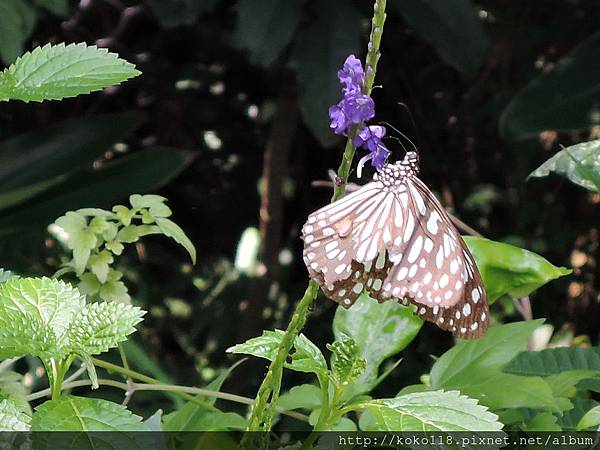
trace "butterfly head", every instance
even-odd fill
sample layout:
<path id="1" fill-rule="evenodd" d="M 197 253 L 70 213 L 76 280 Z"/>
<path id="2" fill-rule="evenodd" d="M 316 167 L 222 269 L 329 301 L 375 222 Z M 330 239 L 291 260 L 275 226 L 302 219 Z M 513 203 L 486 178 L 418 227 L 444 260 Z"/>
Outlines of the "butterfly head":
<path id="1" fill-rule="evenodd" d="M 407 177 L 417 176 L 419 172 L 419 158 L 417 153 L 413 151 L 408 151 L 402 160 L 392 163 L 387 164 L 374 176 L 374 180 L 380 180 L 385 186 L 392 186 L 397 184 Z"/>

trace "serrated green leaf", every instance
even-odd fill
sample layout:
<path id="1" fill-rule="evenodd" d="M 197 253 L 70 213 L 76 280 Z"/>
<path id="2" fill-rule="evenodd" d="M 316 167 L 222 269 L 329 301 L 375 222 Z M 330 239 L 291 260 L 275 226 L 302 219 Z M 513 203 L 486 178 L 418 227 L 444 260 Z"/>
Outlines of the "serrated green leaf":
<path id="1" fill-rule="evenodd" d="M 507 295 L 517 298 L 526 296 L 551 280 L 570 274 L 571 270 L 561 267 L 556 267 L 540 256 L 527 250 L 507 244 L 473 236 L 465 236 L 463 237 L 474 257 L 484 282 L 489 301 L 494 301 L 503 295 Z"/>
<path id="2" fill-rule="evenodd" d="M 87 304 L 77 315 L 75 320 L 70 324 L 67 334 L 67 338 L 70 344 L 71 353 L 95 355 L 107 351 L 126 339 L 128 335 L 136 331 L 135 327 L 142 319 L 145 312 L 139 308 L 121 303 L 109 302 Z"/>
<path id="3" fill-rule="evenodd" d="M 80 280 L 77 286 L 78 290 L 83 294 L 91 296 L 97 294 L 102 286 L 96 275 L 92 273 L 84 273 L 78 277 Z"/>
<path id="4" fill-rule="evenodd" d="M 50 400 L 37 407 L 31 422 L 32 431 L 46 431 L 50 432 L 61 431 L 71 431 L 75 432 L 86 431 L 100 431 L 123 432 L 147 431 L 142 423 L 142 418 L 133 414 L 122 405 L 101 399 L 70 396 L 65 396 L 55 400 Z"/>
<path id="5" fill-rule="evenodd" d="M 6 281 L 14 279 L 18 279 L 19 277 L 18 275 L 14 274 L 10 271 L 4 270 L 5 269 L 0 269 L 0 283 L 4 283 Z"/>
<path id="6" fill-rule="evenodd" d="M 4 0 L 0 2 L 0 57 L 3 63 L 8 64 L 12 63 L 17 57 L 23 53 L 23 47 L 24 43 L 29 37 L 33 29 L 35 21 L 35 12 L 31 5 L 21 0 Z"/>
<path id="7" fill-rule="evenodd" d="M 108 250 L 104 250 L 99 253 L 91 256 L 88 261 L 88 265 L 91 271 L 98 279 L 99 283 L 104 283 L 107 281 L 110 265 L 115 261 L 112 255 Z"/>
<path id="8" fill-rule="evenodd" d="M 302 16 L 302 7 L 306 0 L 290 0 L 283 2 L 276 0 L 241 0 L 238 5 L 238 21 L 234 36 L 237 45 L 247 48 L 250 52 L 252 62 L 263 66 L 270 66 L 290 42 Z"/>
<path id="9" fill-rule="evenodd" d="M 600 48 L 600 33 L 595 33 L 564 57 L 550 70 L 544 71 L 512 99 L 502 114 L 500 121 L 500 131 L 507 139 L 522 139 L 535 136 L 539 133 L 548 130 L 568 131 L 589 128 L 600 123 L 600 66 L 595 62 Z"/>
<path id="10" fill-rule="evenodd" d="M 302 408 L 304 409 L 313 410 L 321 407 L 322 403 L 322 396 L 321 389 L 317 386 L 309 384 L 303 384 L 292 387 L 290 390 L 279 397 L 277 405 L 286 410 L 290 410 Z"/>
<path id="11" fill-rule="evenodd" d="M 462 341 L 441 356 L 434 364 L 431 371 L 431 386 L 435 388 L 447 388 L 461 385 L 468 382 L 471 376 L 481 370 L 501 369 L 513 359 L 516 355 L 527 347 L 528 338 L 543 321 L 538 319 L 533 321 L 519 322 L 491 327 L 485 336 L 476 340 Z"/>
<path id="12" fill-rule="evenodd" d="M 66 45 L 62 44 L 54 45 L 48 44 L 26 53 L 0 74 L 0 100 L 21 100 L 27 102 L 31 101 L 58 100 L 100 90 L 106 87 L 118 84 L 140 74 L 133 64 L 121 59 L 115 54 L 93 46 L 88 46 L 84 43 Z"/>
<path id="13" fill-rule="evenodd" d="M 0 431 L 5 432 L 17 432 L 28 431 L 30 427 L 31 418 L 27 415 L 20 411 L 16 404 L 10 400 L 0 400 Z"/>
<path id="14" fill-rule="evenodd" d="M 362 404 L 372 415 L 374 423 L 370 424 L 365 428 L 360 427 L 366 431 L 500 431 L 503 426 L 498 420 L 497 416 L 489 411 L 475 400 L 462 395 L 456 391 L 440 391 L 435 391 L 409 394 L 390 399 L 371 400 Z"/>
<path id="15" fill-rule="evenodd" d="M 333 329 L 336 340 L 342 340 L 344 336 L 351 337 L 357 344 L 359 348 L 359 357 L 366 360 L 367 365 L 364 375 L 359 380 L 363 383 L 372 383 L 377 377 L 380 364 L 387 358 L 396 354 L 404 349 L 414 338 L 418 333 L 424 321 L 413 315 L 411 310 L 391 301 L 380 304 L 363 293 L 351 309 L 337 308 L 333 324 Z"/>
<path id="16" fill-rule="evenodd" d="M 91 252 L 98 244 L 98 239 L 95 233 L 89 228 L 86 217 L 76 212 L 70 211 L 60 217 L 53 223 L 63 231 L 61 237 L 66 246 L 73 251 L 73 265 L 77 274 L 81 275 L 84 271 L 90 257 Z"/>
<path id="17" fill-rule="evenodd" d="M 108 302 L 113 302 L 125 304 L 129 304 L 131 300 L 128 290 L 127 286 L 121 281 L 108 281 L 100 287 L 98 294 L 101 299 Z"/>
<path id="18" fill-rule="evenodd" d="M 600 406 L 596 406 L 588 411 L 581 419 L 577 425 L 577 430 L 584 430 L 592 428 L 597 428 L 600 424 Z"/>
<path id="19" fill-rule="evenodd" d="M 516 355 L 504 369 L 505 372 L 521 375 L 534 376 L 546 376 L 574 370 L 596 371 L 600 370 L 600 348 L 596 347 L 589 348 L 571 347 L 565 347 L 561 348 L 547 349 L 541 351 L 533 352 L 523 352 Z"/>
<path id="20" fill-rule="evenodd" d="M 331 105 L 337 103 L 341 97 L 341 87 L 336 75 L 348 55 L 357 52 L 360 46 L 362 14 L 349 2 L 344 0 L 330 0 L 320 3 L 315 12 L 316 17 L 311 20 L 309 26 L 298 33 L 292 53 L 292 63 L 295 68 L 300 92 L 299 102 L 303 118 L 308 127 L 323 146 L 331 146 L 340 139 L 329 129 L 328 109 Z"/>
<path id="21" fill-rule="evenodd" d="M 61 281 L 47 278 L 21 278 L 0 284 L 0 355 L 7 357 L 14 357 L 30 355 L 46 358 L 63 355 L 67 351 L 68 343 L 66 337 L 68 329 L 71 323 L 86 303 L 82 295 L 72 286 Z"/>
<path id="22" fill-rule="evenodd" d="M 193 244 L 182 229 L 174 222 L 166 218 L 160 217 L 156 217 L 156 224 L 160 230 L 164 235 L 173 239 L 179 244 L 183 246 L 190 256 L 193 264 L 195 264 L 196 260 L 196 250 Z"/>
<path id="23" fill-rule="evenodd" d="M 463 73 L 472 74 L 476 72 L 488 56 L 489 40 L 478 13 L 478 8 L 468 0 L 447 0 L 440 2 L 433 0 L 403 0 L 390 3 L 391 11 L 395 10 L 402 15 L 405 22 L 426 41 L 430 43 L 444 61 Z"/>
<path id="24" fill-rule="evenodd" d="M 574 145 L 562 150 L 558 152 L 529 175 L 529 177 L 544 177 L 553 172 L 566 176 L 572 182 L 589 190 L 596 192 L 600 192 L 600 140 L 595 140 Z"/>
<path id="25" fill-rule="evenodd" d="M 304 372 L 312 372 L 318 374 L 323 374 L 327 369 L 327 365 L 324 357 L 319 349 L 307 338 L 302 333 L 295 338 L 291 363 L 285 363 L 285 367 L 294 370 Z M 227 353 L 246 354 L 267 359 L 272 361 L 276 355 L 278 347 L 284 334 L 280 329 L 273 331 L 264 331 L 262 336 L 250 339 L 242 344 L 238 344 L 227 349 Z"/>

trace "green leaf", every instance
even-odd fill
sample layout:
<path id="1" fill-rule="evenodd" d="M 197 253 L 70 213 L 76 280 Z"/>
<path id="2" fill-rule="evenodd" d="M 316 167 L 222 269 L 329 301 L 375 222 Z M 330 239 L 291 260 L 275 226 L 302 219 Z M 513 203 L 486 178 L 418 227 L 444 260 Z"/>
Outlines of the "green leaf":
<path id="1" fill-rule="evenodd" d="M 31 418 L 27 415 L 20 411 L 16 404 L 10 400 L 0 400 L 0 432 L 13 432 L 28 431 L 30 427 Z M 2 437 L 2 444 L 7 444 Z"/>
<path id="2" fill-rule="evenodd" d="M 23 381 L 23 376 L 22 374 L 10 371 L 2 371 L 0 374 L 0 400 L 9 400 L 13 402 L 21 412 L 31 414 L 31 408 L 27 399 L 27 393 Z"/>
<path id="3" fill-rule="evenodd" d="M 446 0 L 442 2 L 434 0 L 403 0 L 390 3 L 391 10 L 395 10 L 403 16 L 405 22 L 426 41 L 431 44 L 443 60 L 461 72 L 468 74 L 474 74 L 488 57 L 489 39 L 483 27 L 482 21 L 479 17 L 478 10 L 470 0 Z"/>
<path id="4" fill-rule="evenodd" d="M 154 148 L 134 153 L 103 165 L 101 169 L 87 171 L 72 175 L 67 180 L 27 203 L 27 208 L 16 208 L 4 213 L 0 220 L 0 236 L 15 233 L 22 233 L 24 229 L 42 228 L 67 211 L 74 210 L 84 207 L 109 207 L 134 192 L 148 192 L 169 181 L 191 162 L 192 158 L 190 153 L 178 149 Z"/>
<path id="5" fill-rule="evenodd" d="M 21 0 L 4 0 L 0 2 L 0 59 L 7 65 L 11 63 L 24 52 L 23 44 L 29 37 L 33 29 L 35 21 L 35 11 L 29 4 Z"/>
<path id="6" fill-rule="evenodd" d="M 114 277 L 118 275 L 119 279 L 122 275 L 120 272 L 110 269 L 108 278 L 110 279 L 100 287 L 98 294 L 101 299 L 108 302 L 114 302 L 126 304 L 130 303 L 131 298 L 128 292 L 127 286 L 121 281 Z M 113 276 L 111 280 L 111 275 Z"/>
<path id="7" fill-rule="evenodd" d="M 535 136 L 545 130 L 569 131 L 589 128 L 600 123 L 600 66 L 595 62 L 600 48 L 600 33 L 596 33 L 578 46 L 562 59 L 550 70 L 543 72 L 514 97 L 502 114 L 500 122 L 500 131 L 508 139 L 521 139 Z"/>
<path id="8" fill-rule="evenodd" d="M 148 0 L 147 2 L 154 11 L 157 18 L 164 27 L 173 27 L 185 25 L 192 25 L 196 20 L 198 16 L 213 9 L 219 0 Z"/>
<path id="9" fill-rule="evenodd" d="M 113 302 L 90 303 L 80 311 L 70 325 L 67 334 L 72 353 L 85 353 L 91 355 L 102 353 L 116 346 L 120 342 L 124 341 L 128 335 L 136 331 L 135 327 L 142 319 L 145 312 L 138 307 Z"/>
<path id="10" fill-rule="evenodd" d="M 321 389 L 317 386 L 309 384 L 303 384 L 292 387 L 290 390 L 279 397 L 277 405 L 285 410 L 302 409 L 314 410 L 321 407 L 322 403 L 322 398 Z"/>
<path id="11" fill-rule="evenodd" d="M 166 198 L 158 195 L 152 194 L 143 195 L 137 194 L 130 195 L 129 201 L 133 208 L 139 208 L 137 209 L 145 208 L 149 209 L 149 212 L 152 217 L 169 217 L 172 213 L 169 207 L 165 205 Z"/>
<path id="12" fill-rule="evenodd" d="M 350 337 L 357 343 L 359 350 L 359 357 L 366 360 L 367 364 L 365 372 L 360 381 L 366 383 L 371 383 L 377 378 L 379 367 L 384 360 L 403 350 L 414 338 L 418 333 L 422 325 L 422 320 L 412 314 L 411 310 L 391 301 L 380 304 L 365 294 L 360 296 L 356 303 L 349 309 L 338 307 L 334 318 L 333 329 L 336 340 L 342 340 L 346 337 Z"/>
<path id="13" fill-rule="evenodd" d="M 562 413 L 562 415 L 558 416 L 558 422 L 563 431 L 576 431 L 579 423 L 586 413 L 593 408 L 599 406 L 598 402 L 587 398 L 581 398 L 577 397 L 572 400 L 573 408 Z"/>
<path id="14" fill-rule="evenodd" d="M 571 397 L 575 396 L 577 390 L 575 387 L 583 380 L 591 378 L 600 374 L 600 371 L 584 370 L 568 370 L 558 374 L 549 376 L 544 378 L 547 384 L 551 387 L 554 396 Z"/>
<path id="15" fill-rule="evenodd" d="M 295 338 L 293 350 L 295 350 L 292 355 L 292 362 L 284 364 L 288 369 L 304 372 L 312 372 L 318 374 L 323 374 L 327 369 L 327 365 L 324 357 L 319 349 L 307 338 L 302 333 Z M 276 355 L 278 346 L 281 342 L 284 332 L 280 330 L 273 331 L 264 331 L 262 336 L 250 339 L 242 344 L 238 344 L 227 349 L 227 353 L 246 354 L 267 359 L 272 361 Z"/>
<path id="16" fill-rule="evenodd" d="M 283 2 L 276 0 L 241 0 L 238 5 L 238 21 L 234 36 L 234 39 L 238 46 L 245 47 L 251 52 L 251 62 L 264 66 L 269 66 L 275 61 L 291 40 L 302 16 L 302 7 L 306 0 L 290 0 Z"/>
<path id="17" fill-rule="evenodd" d="M 0 74 L 0 100 L 21 100 L 27 102 L 31 101 L 58 100 L 92 92 L 120 83 L 140 74 L 133 64 L 121 59 L 115 53 L 109 53 L 107 49 L 101 49 L 94 46 L 88 46 L 84 43 L 66 45 L 62 44 L 54 45 L 48 44 L 26 53 Z"/>
<path id="18" fill-rule="evenodd" d="M 295 46 L 292 53 L 292 63 L 296 70 L 300 94 L 299 102 L 304 121 L 323 146 L 327 147 L 336 143 L 339 139 L 329 128 L 328 110 L 331 105 L 337 103 L 341 97 L 341 87 L 336 75 L 348 55 L 357 52 L 360 46 L 362 16 L 348 0 L 330 0 L 320 3 L 315 12 L 316 18 L 312 19 L 309 26 L 299 32 L 295 39 Z"/>
<path id="19" fill-rule="evenodd" d="M 7 357 L 18 357 L 28 355 L 49 358 L 65 354 L 67 345 L 66 338 L 71 321 L 84 306 L 85 300 L 78 291 L 68 284 L 47 278 L 22 278 L 15 280 L 10 280 L 0 284 L 0 355 Z"/>
<path id="20" fill-rule="evenodd" d="M 114 259 L 110 251 L 104 250 L 99 253 L 91 256 L 89 259 L 88 264 L 91 271 L 98 279 L 99 283 L 105 283 L 107 280 L 109 269 L 110 264 L 114 263 Z"/>
<path id="21" fill-rule="evenodd" d="M 365 428 L 360 427 L 366 431 L 499 431 L 503 428 L 497 416 L 489 411 L 475 400 L 462 395 L 456 391 L 441 391 L 435 391 L 409 394 L 390 399 L 373 400 L 362 404 L 372 415 L 374 422 Z"/>
<path id="22" fill-rule="evenodd" d="M 156 224 L 164 235 L 173 239 L 179 244 L 184 247 L 190 256 L 193 264 L 195 264 L 196 260 L 196 250 L 193 244 L 182 229 L 174 222 L 166 218 L 160 217 L 155 217 Z"/>
<path id="23" fill-rule="evenodd" d="M 98 241 L 96 234 L 88 227 L 87 219 L 83 215 L 70 211 L 58 219 L 53 223 L 60 228 L 63 234 L 63 240 L 69 249 L 73 250 L 73 265 L 78 275 L 82 274 L 86 267 L 92 250 L 96 248 Z"/>
<path id="24" fill-rule="evenodd" d="M 548 349 L 532 352 L 523 352 L 518 354 L 504 369 L 505 372 L 521 375 L 534 376 L 546 376 L 556 374 L 567 371 L 600 371 L 600 347 L 587 348 L 573 347 L 562 347 L 560 348 Z"/>
<path id="25" fill-rule="evenodd" d="M 58 17 L 65 18 L 69 15 L 69 11 L 68 0 L 35 0 L 36 5 L 43 8 L 47 10 Z"/>
<path id="26" fill-rule="evenodd" d="M 129 225 L 122 228 L 117 234 L 116 238 L 119 242 L 126 243 L 133 243 L 138 241 L 141 237 L 152 234 L 157 234 L 161 232 L 157 226 L 145 225 Z"/>
<path id="27" fill-rule="evenodd" d="M 154 447 L 155 442 L 150 433 L 141 433 L 149 430 L 140 417 L 133 414 L 122 405 L 100 399 L 65 396 L 55 400 L 50 400 L 37 407 L 31 422 L 31 429 L 34 433 L 34 448 L 41 450 L 51 450 L 61 448 L 69 448 L 81 450 L 113 449 L 147 450 Z"/>
<path id="28" fill-rule="evenodd" d="M 489 301 L 494 301 L 504 295 L 508 295 L 517 298 L 523 297 L 552 280 L 571 273 L 571 270 L 561 267 L 556 267 L 540 256 L 527 250 L 507 244 L 473 236 L 464 236 L 465 241 L 473 254 L 480 272 L 483 278 Z"/>
<path id="29" fill-rule="evenodd" d="M 501 369 L 508 363 L 521 351 L 527 347 L 528 338 L 538 326 L 542 324 L 543 320 L 536 320 L 532 321 L 520 322 L 491 327 L 485 336 L 476 340 L 469 340 L 461 341 L 439 358 L 432 367 L 431 374 L 431 386 L 435 388 L 447 388 L 455 386 L 460 386 L 469 382 L 470 377 L 482 370 Z"/>
<path id="30" fill-rule="evenodd" d="M 19 277 L 18 275 L 14 274 L 10 271 L 5 270 L 0 268 L 0 283 L 3 283 L 9 280 L 16 279 L 20 278 Z"/>
<path id="31" fill-rule="evenodd" d="M 158 432 L 163 433 L 162 418 L 163 413 L 162 409 L 158 409 L 158 410 L 143 422 L 148 430 L 154 432 Z"/>
<path id="32" fill-rule="evenodd" d="M 78 277 L 80 280 L 77 286 L 78 289 L 82 294 L 92 296 L 98 293 L 102 285 L 98 279 L 97 276 L 92 273 L 84 273 Z"/>
<path id="33" fill-rule="evenodd" d="M 235 413 L 207 409 L 206 407 L 194 402 L 189 402 L 175 412 L 165 416 L 163 425 L 165 432 L 181 432 L 204 431 L 225 431 L 234 429 L 241 430 L 245 429 L 247 422 L 245 418 Z"/>
<path id="34" fill-rule="evenodd" d="M 562 431 L 561 427 L 558 425 L 556 416 L 552 414 L 547 412 L 543 412 L 536 415 L 529 421 L 524 424 L 521 428 L 523 431 L 530 432 L 558 432 Z"/>
<path id="35" fill-rule="evenodd" d="M 572 182 L 594 192 L 600 192 L 600 140 L 595 140 L 574 145 L 560 151 L 545 162 L 533 172 L 528 177 L 544 177 L 553 172 L 564 175 Z"/>
<path id="36" fill-rule="evenodd" d="M 331 370 L 333 378 L 339 386 L 347 385 L 358 379 L 364 372 L 366 368 L 366 360 L 358 356 L 359 352 L 359 348 L 353 339 L 344 339 L 341 341 L 337 341 L 330 345 L 328 345 L 328 349 L 332 352 L 331 365 Z"/>
<path id="37" fill-rule="evenodd" d="M 600 424 L 600 406 L 596 406 L 588 411 L 581 419 L 577 425 L 577 430 L 585 430 L 591 428 L 598 428 Z"/>
<path id="38" fill-rule="evenodd" d="M 64 181 L 66 176 L 73 171 L 85 167 L 91 167 L 93 162 L 104 154 L 108 148 L 134 130 L 142 121 L 144 116 L 138 113 L 129 112 L 123 113 L 95 115 L 64 121 L 39 130 L 35 130 L 4 140 L 0 145 L 0 188 L 4 193 L 0 198 L 0 210 L 31 198 Z"/>

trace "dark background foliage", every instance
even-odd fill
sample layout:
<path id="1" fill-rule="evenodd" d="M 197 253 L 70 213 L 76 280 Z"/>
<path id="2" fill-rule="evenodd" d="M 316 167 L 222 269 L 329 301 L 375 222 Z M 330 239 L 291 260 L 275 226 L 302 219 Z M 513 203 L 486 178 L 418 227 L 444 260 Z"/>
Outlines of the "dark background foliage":
<path id="1" fill-rule="evenodd" d="M 104 141 L 80 144 L 78 136 L 58 132 L 58 149 L 79 145 L 90 151 L 90 160 L 72 167 L 73 156 L 65 156 L 59 163 L 70 171 L 65 182 L 16 206 L 4 208 L 0 224 L 1 265 L 27 274 L 52 274 L 64 256 L 44 228 L 67 209 L 86 206 L 108 206 L 125 201 L 127 193 L 150 191 L 167 196 L 176 220 L 198 246 L 197 266 L 188 266 L 184 252 L 162 239 L 147 239 L 119 263 L 136 303 L 150 311 L 136 340 L 145 351 L 130 347 L 134 366 L 178 383 L 202 385 L 232 361 L 223 350 L 266 329 L 284 326 L 308 279 L 300 257 L 299 229 L 309 212 L 329 201 L 329 189 L 310 186 L 314 180 L 328 180 L 327 170 L 338 166 L 343 143 L 328 131 L 326 108 L 340 96 L 335 73 L 348 53 L 364 54 L 373 2 L 341 0 L 240 0 L 74 0 L 32 2 L 16 35 L 25 50 L 50 42 L 82 42 L 107 47 L 138 66 L 143 75 L 116 88 L 61 102 L 4 104 L 0 112 L 2 139 L 74 118 L 87 117 L 88 136 L 110 135 Z M 531 298 L 534 316 L 597 342 L 600 325 L 598 299 L 598 197 L 556 177 L 526 181 L 527 175 L 560 147 L 589 138 L 589 128 L 582 132 L 535 129 L 526 140 L 514 135 L 506 106 L 526 85 L 599 30 L 599 1 L 556 0 L 453 2 L 388 0 L 388 15 L 374 94 L 378 121 L 386 121 L 410 136 L 420 149 L 422 178 L 451 211 L 486 237 L 516 244 L 540 253 L 555 264 L 575 267 L 574 274 L 539 290 Z M 430 354 L 439 355 L 453 343 L 449 335 L 427 325 L 403 355 L 404 361 L 380 390 L 392 395 L 430 367 Z M 305 332 L 321 348 L 332 341 L 331 322 L 336 305 L 319 297 Z M 243 231 L 256 226 L 262 237 L 258 264 L 249 272 L 239 272 L 233 264 Z M 244 363 L 224 389 L 252 396 L 264 372 L 264 361 Z M 116 166 L 116 179 L 105 174 L 90 178 L 90 167 L 100 170 L 139 153 L 142 163 Z M 496 317 L 503 320 L 519 317 L 510 300 L 500 301 L 494 307 Z M 93 115 L 127 111 L 144 113 L 127 123 L 122 115 L 100 121 Z M 521 117 L 544 108 L 545 97 L 539 97 Z M 390 141 L 394 159 L 402 156 L 400 145 Z M 142 407 L 152 397 L 140 395 L 133 399 Z M 26 170 L 45 167 L 45 160 L 36 160 Z M 595 38 L 596 62 L 600 45 Z"/>

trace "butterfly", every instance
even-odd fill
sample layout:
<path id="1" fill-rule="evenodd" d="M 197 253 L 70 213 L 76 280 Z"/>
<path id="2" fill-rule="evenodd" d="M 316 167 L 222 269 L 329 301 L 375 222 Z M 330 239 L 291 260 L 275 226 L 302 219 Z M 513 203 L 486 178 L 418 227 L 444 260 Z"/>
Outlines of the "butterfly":
<path id="1" fill-rule="evenodd" d="M 433 194 L 419 178 L 419 158 L 416 152 L 409 150 L 401 161 L 387 164 L 373 176 L 373 180 L 351 194 L 310 214 L 302 229 L 302 238 L 304 242 L 303 258 L 311 278 L 317 281 L 326 296 L 349 309 L 364 291 L 380 302 L 393 299 L 406 306 L 411 305 L 416 315 L 461 338 L 478 338 L 486 332 L 489 319 L 489 307 L 482 279 L 472 255 L 445 210 Z"/>

